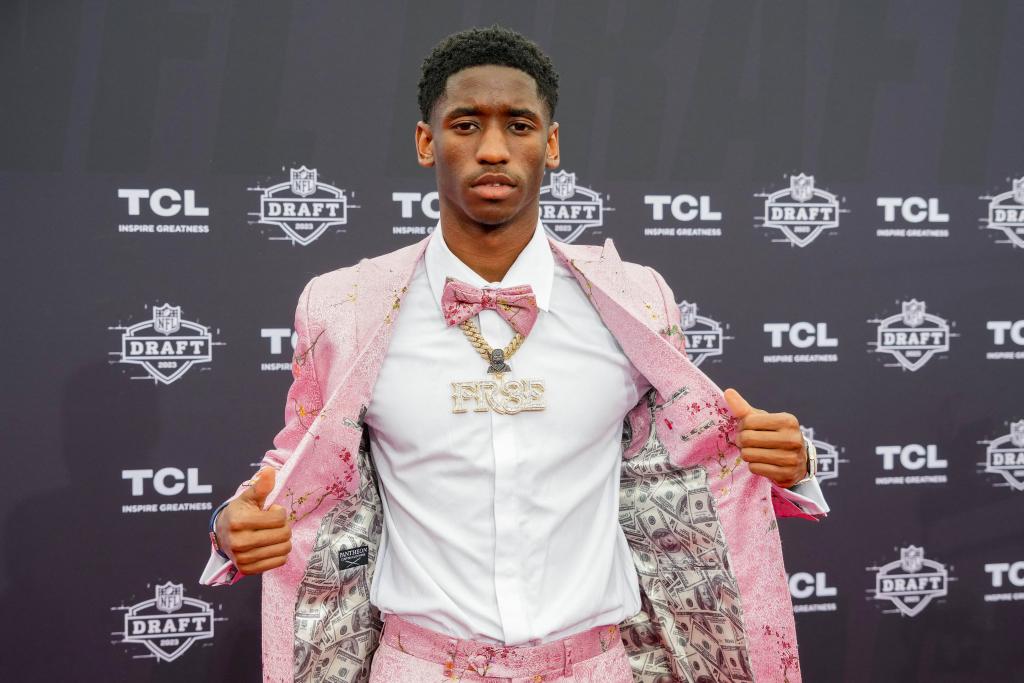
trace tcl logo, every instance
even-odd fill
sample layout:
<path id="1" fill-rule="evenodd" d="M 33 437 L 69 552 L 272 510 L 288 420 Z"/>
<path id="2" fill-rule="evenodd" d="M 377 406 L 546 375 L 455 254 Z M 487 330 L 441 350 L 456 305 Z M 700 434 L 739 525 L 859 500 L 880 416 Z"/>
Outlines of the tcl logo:
<path id="1" fill-rule="evenodd" d="M 785 338 L 794 347 L 803 349 L 813 347 L 825 348 L 838 346 L 838 339 L 829 336 L 826 323 L 797 322 L 793 323 L 779 322 L 764 323 L 763 331 L 771 335 L 771 347 L 776 348 L 782 348 Z"/>
<path id="2" fill-rule="evenodd" d="M 149 209 L 153 214 L 162 217 L 171 217 L 183 212 L 185 216 L 209 216 L 209 208 L 196 206 L 195 190 L 187 189 L 180 193 L 176 189 L 166 188 L 160 188 L 152 191 L 145 189 L 118 189 L 118 198 L 128 199 L 128 213 L 132 216 L 140 216 L 143 199 L 147 201 Z"/>
<path id="3" fill-rule="evenodd" d="M 828 585 L 827 575 L 823 572 L 817 572 L 813 574 L 805 572 L 795 572 L 789 578 L 789 586 L 791 594 L 794 599 L 806 599 L 812 597 L 834 597 L 838 594 L 836 589 Z"/>
<path id="4" fill-rule="evenodd" d="M 1014 344 L 1024 346 L 1024 320 L 1018 320 L 1016 321 L 987 321 L 987 329 L 993 332 L 993 343 L 998 346 L 1006 345 L 1008 337 Z"/>
<path id="5" fill-rule="evenodd" d="M 1024 587 L 1024 560 L 1012 563 L 990 563 L 985 565 L 984 570 L 991 575 L 991 584 L 993 588 L 999 588 L 1003 586 L 1004 578 L 1009 580 L 1010 584 L 1016 587 Z"/>
<path id="6" fill-rule="evenodd" d="M 438 191 L 434 191 L 423 194 L 416 192 L 392 192 L 392 200 L 401 204 L 401 216 L 404 218 L 413 218 L 413 207 L 418 203 L 421 211 L 425 217 L 436 220 L 440 218 L 440 213 L 438 203 Z"/>
<path id="7" fill-rule="evenodd" d="M 157 494 L 165 496 L 174 496 L 184 492 L 190 495 L 204 495 L 212 493 L 212 486 L 208 484 L 199 484 L 198 468 L 189 468 L 184 472 L 180 469 L 173 467 L 166 467 L 155 471 L 151 469 L 140 469 L 122 470 L 122 480 L 131 480 L 131 495 L 136 497 L 146 495 L 146 482 L 151 482 L 151 487 Z"/>
<path id="8" fill-rule="evenodd" d="M 721 212 L 712 210 L 710 196 L 706 195 L 696 196 L 688 194 L 674 195 L 644 195 L 645 204 L 652 206 L 652 214 L 653 220 L 665 220 L 665 208 L 668 207 L 672 215 L 676 220 L 684 222 L 698 219 L 704 221 L 719 221 L 722 217 Z"/>
<path id="9" fill-rule="evenodd" d="M 937 454 L 937 446 L 933 444 L 925 445 L 915 444 L 901 445 L 885 445 L 876 447 L 876 454 L 883 458 L 883 470 L 895 470 L 897 459 L 902 467 L 908 470 L 933 469 L 948 469 L 948 461 L 939 458 Z"/>
<path id="10" fill-rule="evenodd" d="M 947 223 L 950 219 L 948 214 L 940 211 L 938 198 L 927 198 L 913 196 L 905 198 L 895 197 L 877 197 L 877 205 L 883 209 L 883 221 L 891 223 L 897 221 L 897 210 L 901 218 L 908 223 L 919 223 L 923 222 L 936 223 Z"/>
<path id="11" fill-rule="evenodd" d="M 296 348 L 298 341 L 298 334 L 290 328 L 261 328 L 261 337 L 270 340 L 270 353 L 276 356 L 284 352 L 283 345 L 284 340 L 289 340 L 292 351 Z"/>

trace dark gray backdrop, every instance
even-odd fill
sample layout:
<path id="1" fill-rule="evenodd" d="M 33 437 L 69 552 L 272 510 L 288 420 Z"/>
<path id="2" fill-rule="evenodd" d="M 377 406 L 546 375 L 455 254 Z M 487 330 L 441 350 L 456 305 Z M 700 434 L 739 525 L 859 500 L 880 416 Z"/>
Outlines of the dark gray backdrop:
<path id="1" fill-rule="evenodd" d="M 250 471 L 281 424 L 291 345 L 272 346 L 290 326 L 298 292 L 310 276 L 407 244 L 435 220 L 415 201 L 405 213 L 393 193 L 429 193 L 433 174 L 416 167 L 412 145 L 419 61 L 439 38 L 461 28 L 498 22 L 531 35 L 552 57 L 561 74 L 562 168 L 576 177 L 562 203 L 603 201 L 603 221 L 579 234 L 581 244 L 613 238 L 624 257 L 659 268 L 682 301 L 698 304 L 690 336 L 724 346 L 700 365 L 721 386 L 737 386 L 758 406 L 796 412 L 831 459 L 834 476 L 822 484 L 833 511 L 824 523 L 781 522 L 807 681 L 1024 681 L 1018 642 L 1024 609 L 1024 466 L 985 471 L 993 448 L 1011 460 L 1024 448 L 1024 307 L 1019 296 L 1024 256 L 1013 180 L 1024 177 L 1023 3 L 1006 0 L 885 1 L 446 3 L 37 1 L 0 4 L 0 196 L 6 219 L 3 258 L 5 312 L 3 557 L 0 581 L 2 680 L 258 680 L 258 578 L 225 590 L 199 587 L 208 514 Z M 317 170 L 318 198 L 344 191 L 348 218 L 303 246 L 258 217 L 263 191 L 302 167 Z M 839 224 L 814 237 L 764 226 L 765 196 L 778 191 L 792 207 L 839 206 Z M 123 335 L 167 340 L 191 336 L 210 362 L 195 362 L 171 382 L 156 381 L 186 367 L 187 358 L 126 364 Z M 950 345 L 912 371 L 876 348 L 879 319 Z M 880 577 L 903 576 L 902 607 L 875 593 Z M 811 175 L 818 194 L 800 201 L 787 191 L 800 174 Z M 991 201 L 1004 207 L 1005 229 L 988 226 Z M 656 219 L 653 195 L 683 198 Z M 169 305 L 163 323 L 153 330 L 154 309 Z M 308 239 L 316 221 L 294 230 Z"/>

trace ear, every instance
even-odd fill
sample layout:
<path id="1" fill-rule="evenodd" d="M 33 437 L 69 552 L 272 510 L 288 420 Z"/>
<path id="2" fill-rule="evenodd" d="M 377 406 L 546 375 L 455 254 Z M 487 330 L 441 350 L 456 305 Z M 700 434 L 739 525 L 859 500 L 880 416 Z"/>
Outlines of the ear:
<path id="1" fill-rule="evenodd" d="M 433 140 L 432 131 L 430 125 L 420 120 L 417 124 L 415 134 L 415 140 L 418 164 L 424 167 L 430 167 L 434 166 Z"/>
<path id="2" fill-rule="evenodd" d="M 559 139 L 558 133 L 559 125 L 557 122 L 552 122 L 548 130 L 548 135 L 546 145 L 546 156 L 545 165 L 547 169 L 553 169 L 558 168 L 560 162 Z"/>

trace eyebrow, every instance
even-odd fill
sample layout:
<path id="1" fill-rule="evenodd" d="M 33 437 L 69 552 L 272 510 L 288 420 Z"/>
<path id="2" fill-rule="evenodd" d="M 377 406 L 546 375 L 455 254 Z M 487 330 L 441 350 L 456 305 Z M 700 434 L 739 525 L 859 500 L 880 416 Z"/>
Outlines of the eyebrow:
<path id="1" fill-rule="evenodd" d="M 478 116 L 484 114 L 481 108 L 473 106 L 465 106 L 463 107 L 457 107 L 449 111 L 445 115 L 445 119 L 457 118 L 463 116 Z M 514 107 L 506 109 L 504 113 L 510 117 L 519 117 L 530 118 L 536 120 L 541 120 L 540 114 L 528 108 Z"/>

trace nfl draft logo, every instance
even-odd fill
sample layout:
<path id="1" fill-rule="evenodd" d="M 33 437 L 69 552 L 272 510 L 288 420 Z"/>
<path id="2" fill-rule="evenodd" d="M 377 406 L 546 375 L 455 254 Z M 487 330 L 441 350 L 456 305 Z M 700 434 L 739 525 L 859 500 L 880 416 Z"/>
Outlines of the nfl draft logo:
<path id="1" fill-rule="evenodd" d="M 978 199 L 989 201 L 987 218 L 982 220 L 982 228 L 1002 231 L 1007 239 L 999 242 L 1009 243 L 1016 247 L 1024 248 L 1024 177 L 1012 180 L 1012 190 L 993 196 L 983 196 Z"/>
<path id="2" fill-rule="evenodd" d="M 951 334 L 950 325 L 946 320 L 926 312 L 926 302 L 914 299 L 907 301 L 902 301 L 902 313 L 881 319 L 875 319 L 867 321 L 878 325 L 876 341 L 870 344 L 875 352 L 891 354 L 898 362 L 892 367 L 901 367 L 910 371 L 916 371 L 925 365 L 935 354 L 948 351 Z"/>
<path id="3" fill-rule="evenodd" d="M 206 326 L 182 318 L 181 307 L 165 304 L 158 307 L 153 307 L 151 319 L 129 326 L 114 326 L 107 329 L 121 331 L 121 350 L 109 354 L 117 359 L 110 361 L 141 366 L 147 373 L 132 379 L 152 379 L 155 383 L 170 384 L 180 378 L 196 363 L 210 363 L 212 359 L 212 346 L 223 344 L 213 342 L 210 329 Z"/>
<path id="4" fill-rule="evenodd" d="M 1005 479 L 1006 485 L 1017 491 L 1024 491 L 1024 419 L 1010 424 L 1010 433 L 989 441 L 978 442 L 987 445 L 984 472 L 1001 475 Z"/>
<path id="5" fill-rule="evenodd" d="M 933 599 L 946 596 L 950 578 L 944 565 L 936 561 L 926 558 L 922 547 L 911 545 L 900 549 L 900 559 L 878 567 L 868 567 L 867 570 L 876 572 L 874 591 L 869 589 L 870 599 L 890 601 L 902 615 L 913 617 L 920 613 Z"/>
<path id="6" fill-rule="evenodd" d="M 845 459 L 839 460 L 839 450 L 836 446 L 815 438 L 813 428 L 801 426 L 800 429 L 804 437 L 813 443 L 817 457 L 817 469 L 816 478 L 821 482 L 837 479 L 839 474 L 838 469 L 840 462 L 849 462 Z"/>
<path id="7" fill-rule="evenodd" d="M 576 174 L 564 171 L 550 174 L 549 183 L 540 188 L 540 217 L 549 235 L 562 242 L 570 243 L 576 240 L 587 228 L 598 227 L 603 224 L 603 214 L 614 209 L 605 206 L 600 193 L 576 184 Z"/>
<path id="8" fill-rule="evenodd" d="M 721 323 L 705 316 L 698 315 L 696 303 L 683 301 L 678 304 L 681 316 L 681 329 L 684 336 L 686 353 L 693 364 L 698 367 L 706 358 L 722 356 L 723 351 L 723 341 L 732 338 L 724 336 Z"/>
<path id="9" fill-rule="evenodd" d="M 169 582 L 155 586 L 154 597 L 130 606 L 120 606 L 112 609 L 125 611 L 123 622 L 123 631 L 115 631 L 111 635 L 122 636 L 118 643 L 131 643 L 144 646 L 158 661 L 170 662 L 182 656 L 196 641 L 214 638 L 214 625 L 215 617 L 211 604 L 201 600 L 184 596 L 183 584 Z"/>
<path id="10" fill-rule="evenodd" d="M 309 245 L 324 233 L 329 227 L 346 225 L 348 221 L 348 209 L 360 207 L 349 203 L 346 191 L 319 181 L 317 170 L 304 167 L 290 169 L 289 182 L 283 182 L 267 187 L 254 187 L 246 189 L 261 192 L 259 212 L 249 212 L 249 216 L 255 218 L 249 222 L 278 227 L 284 235 L 270 238 L 284 239 L 303 246 Z"/>
<path id="11" fill-rule="evenodd" d="M 788 188 L 769 193 L 758 193 L 755 197 L 764 198 L 764 214 L 755 218 L 759 222 L 755 227 L 773 228 L 781 232 L 782 238 L 772 240 L 779 242 L 787 242 L 798 247 L 805 247 L 826 230 L 837 228 L 839 224 L 839 214 L 847 211 L 840 209 L 840 200 L 833 194 L 815 187 L 815 177 L 802 174 L 789 177 L 790 184 Z"/>

